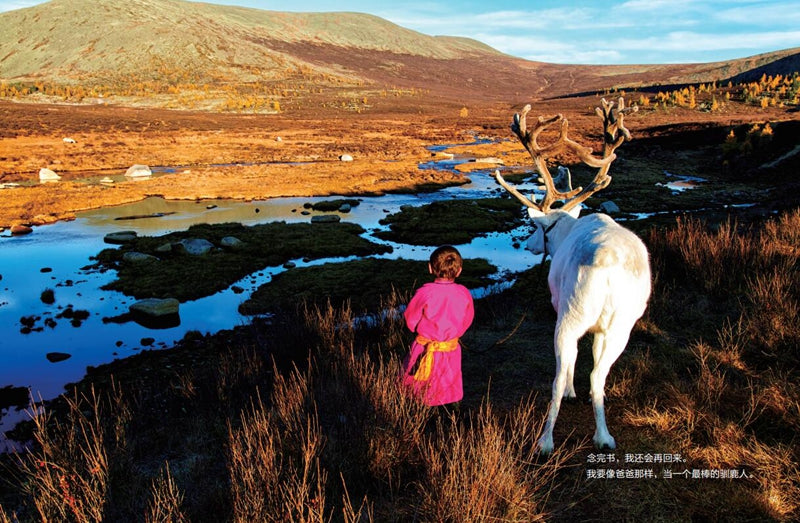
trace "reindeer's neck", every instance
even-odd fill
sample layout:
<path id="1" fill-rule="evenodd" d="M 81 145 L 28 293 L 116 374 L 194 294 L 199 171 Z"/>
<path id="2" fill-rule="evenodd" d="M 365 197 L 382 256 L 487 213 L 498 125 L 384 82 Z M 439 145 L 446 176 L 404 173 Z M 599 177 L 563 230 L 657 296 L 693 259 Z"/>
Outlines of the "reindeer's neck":
<path id="1" fill-rule="evenodd" d="M 563 241 L 569 234 L 577 219 L 568 213 L 561 211 L 556 211 L 551 214 L 552 219 L 545 228 L 546 253 L 553 256 Z"/>

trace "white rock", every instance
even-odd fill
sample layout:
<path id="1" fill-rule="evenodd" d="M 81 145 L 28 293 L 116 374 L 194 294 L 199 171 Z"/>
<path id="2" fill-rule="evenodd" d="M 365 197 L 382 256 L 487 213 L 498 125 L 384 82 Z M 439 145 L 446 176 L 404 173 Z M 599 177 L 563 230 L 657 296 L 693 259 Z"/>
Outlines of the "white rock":
<path id="1" fill-rule="evenodd" d="M 134 178 L 140 177 L 147 177 L 152 176 L 152 172 L 148 166 L 140 164 L 136 164 L 128 168 L 124 176 Z"/>
<path id="2" fill-rule="evenodd" d="M 42 168 L 39 172 L 39 181 L 56 181 L 62 178 L 52 170 L 46 168 Z"/>
<path id="3" fill-rule="evenodd" d="M 602 203 L 599 207 L 600 211 L 607 214 L 616 214 L 620 213 L 620 208 L 614 202 L 609 200 Z"/>
<path id="4" fill-rule="evenodd" d="M 347 154 L 344 154 L 339 156 L 339 160 L 343 162 L 351 162 L 353 161 L 353 157 L 351 155 Z"/>
<path id="5" fill-rule="evenodd" d="M 64 143 L 72 144 L 76 143 L 76 139 L 75 141 L 74 139 L 69 137 L 62 138 Z"/>
<path id="6" fill-rule="evenodd" d="M 500 159 L 495 157 L 484 157 L 482 158 L 476 158 L 474 161 L 478 163 L 483 163 L 497 165 L 504 165 L 504 161 Z"/>

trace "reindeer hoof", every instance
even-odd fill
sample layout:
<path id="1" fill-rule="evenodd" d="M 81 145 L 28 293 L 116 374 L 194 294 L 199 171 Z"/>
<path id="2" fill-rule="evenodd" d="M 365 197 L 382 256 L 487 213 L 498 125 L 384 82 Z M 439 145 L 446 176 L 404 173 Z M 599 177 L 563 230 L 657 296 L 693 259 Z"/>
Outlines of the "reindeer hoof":
<path id="1" fill-rule="evenodd" d="M 540 438 L 537 444 L 537 450 L 539 454 L 544 455 L 548 455 L 552 454 L 554 447 L 552 437 L 548 438 L 544 436 Z"/>
<path id="2" fill-rule="evenodd" d="M 612 436 L 608 435 L 607 437 L 601 437 L 595 436 L 593 440 L 596 448 L 600 450 L 604 450 L 605 449 L 610 450 L 614 450 L 616 447 L 615 441 Z"/>

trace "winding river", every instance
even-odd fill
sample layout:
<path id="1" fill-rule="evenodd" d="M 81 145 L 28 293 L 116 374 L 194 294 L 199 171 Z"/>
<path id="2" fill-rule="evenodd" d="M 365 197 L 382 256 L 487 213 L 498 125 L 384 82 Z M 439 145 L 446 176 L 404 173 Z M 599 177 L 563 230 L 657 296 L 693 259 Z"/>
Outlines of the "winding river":
<path id="1" fill-rule="evenodd" d="M 301 214 L 304 203 L 335 199 L 331 196 L 316 198 L 279 198 L 262 201 L 168 201 L 152 197 L 132 204 L 83 212 L 75 220 L 39 227 L 27 236 L 0 236 L 0 386 L 27 387 L 34 399 L 50 399 L 63 392 L 65 384 L 79 380 L 85 375 L 86 368 L 133 355 L 144 349 L 168 348 L 189 331 L 212 333 L 249 322 L 236 309 L 256 289 L 285 268 L 270 267 L 244 278 L 226 290 L 205 298 L 181 304 L 180 325 L 165 329 L 149 329 L 134 322 L 110 323 L 102 319 L 126 313 L 133 299 L 114 291 L 105 291 L 100 288 L 115 278 L 114 271 L 102 272 L 87 268 L 93 263 L 90 258 L 109 245 L 103 242 L 107 233 L 123 230 L 134 230 L 141 235 L 160 235 L 185 229 L 196 223 L 238 222 L 249 225 L 272 221 L 307 222 L 311 216 Z M 406 205 L 418 206 L 438 200 L 479 198 L 497 196 L 498 190 L 490 170 L 469 173 L 470 184 L 429 193 L 360 197 L 361 204 L 341 216 L 342 220 L 359 224 L 366 230 L 365 237 L 374 242 L 392 245 L 393 251 L 385 257 L 427 260 L 430 248 L 395 243 L 377 239 L 372 234 L 384 228 L 378 221 Z M 498 267 L 500 275 L 523 270 L 539 261 L 527 251 L 512 247 L 513 241 L 525 235 L 525 225 L 519 230 L 490 234 L 458 247 L 466 258 L 485 258 Z M 25 412 L 11 408 L 0 413 L 0 434 L 27 416 Z M 419 168 L 452 169 L 470 157 L 424 163 Z M 352 258 L 329 258 L 308 262 L 293 260 L 298 267 L 347 260 Z M 66 309 L 88 312 L 88 317 L 81 320 L 62 316 Z M 55 301 L 51 304 L 43 303 L 41 295 L 45 289 L 53 289 Z M 54 353 L 70 354 L 64 361 L 50 362 Z M 119 218 L 157 214 L 161 216 L 132 220 Z M 25 328 L 24 318 L 34 327 L 29 333 Z M 448 146 L 438 146 L 430 150 L 442 151 Z M 243 288 L 245 292 L 235 293 L 233 287 Z M 0 435 L 0 449 L 5 438 Z"/>

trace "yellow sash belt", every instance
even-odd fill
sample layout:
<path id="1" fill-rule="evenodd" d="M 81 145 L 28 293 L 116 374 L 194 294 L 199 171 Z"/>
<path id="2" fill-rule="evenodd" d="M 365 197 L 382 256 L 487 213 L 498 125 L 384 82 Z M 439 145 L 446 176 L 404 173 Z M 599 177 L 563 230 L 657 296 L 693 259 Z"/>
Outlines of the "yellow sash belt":
<path id="1" fill-rule="evenodd" d="M 420 361 L 417 369 L 414 375 L 414 379 L 418 381 L 427 381 L 430 377 L 433 366 L 435 352 L 449 352 L 455 350 L 459 344 L 459 338 L 455 338 L 447 341 L 439 341 L 431 340 L 419 334 L 415 341 L 425 347 L 425 351 L 420 357 Z"/>

